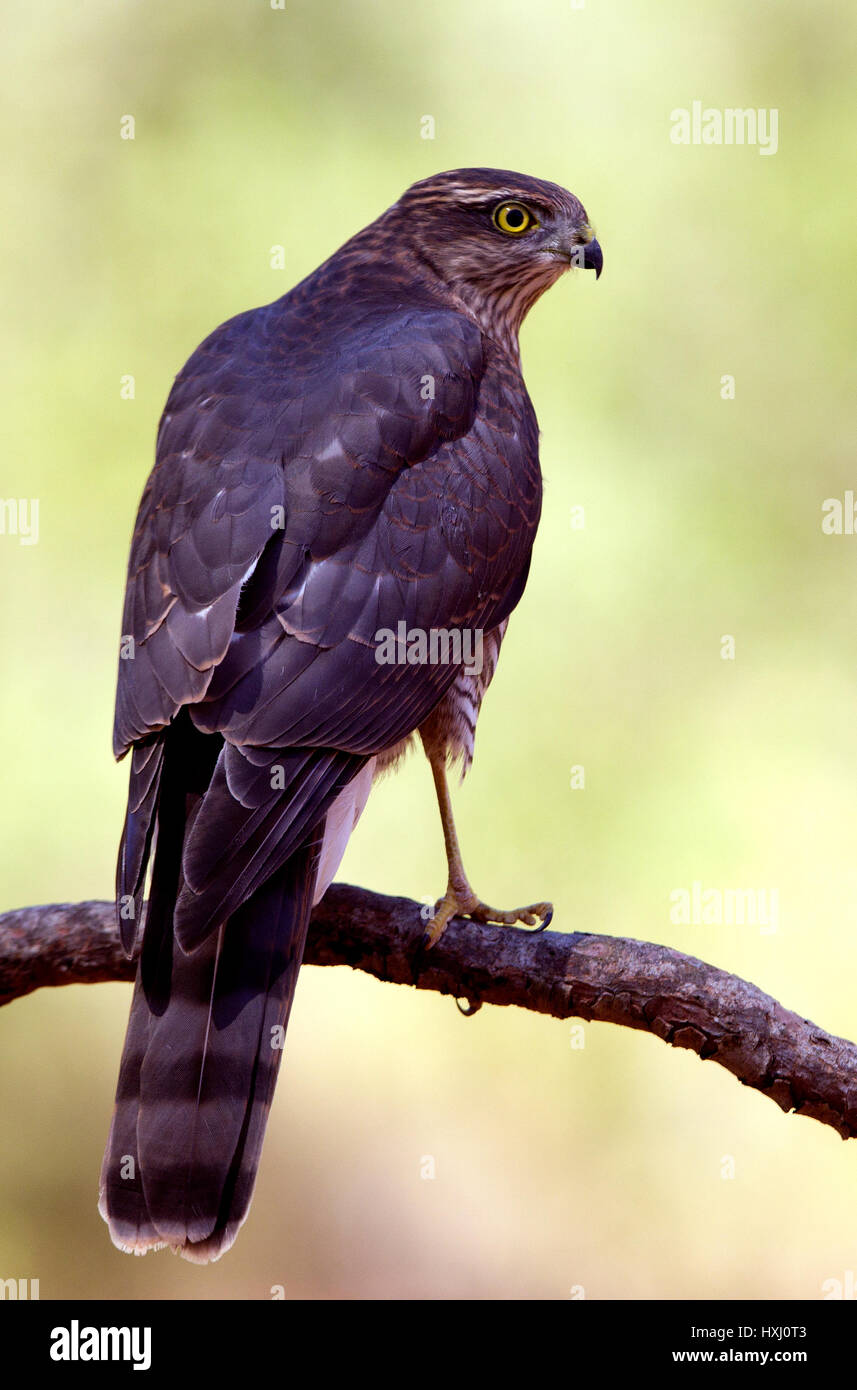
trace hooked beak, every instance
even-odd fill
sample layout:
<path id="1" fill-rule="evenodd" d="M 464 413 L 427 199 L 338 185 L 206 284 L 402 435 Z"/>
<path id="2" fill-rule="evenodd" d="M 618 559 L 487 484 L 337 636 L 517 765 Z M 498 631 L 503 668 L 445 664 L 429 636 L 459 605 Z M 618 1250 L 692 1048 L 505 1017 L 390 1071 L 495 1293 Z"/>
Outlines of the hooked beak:
<path id="1" fill-rule="evenodd" d="M 603 265 L 603 256 L 601 248 L 597 240 L 594 238 L 586 244 L 583 257 L 583 267 L 587 269 L 594 269 L 596 273 L 596 281 L 600 276 Z"/>
<path id="2" fill-rule="evenodd" d="M 574 234 L 570 241 L 565 238 L 544 247 L 545 251 L 564 260 L 569 266 L 587 269 L 595 269 L 596 279 L 600 277 L 603 266 L 603 255 L 599 242 L 589 233 L 589 241 L 584 241 L 579 234 Z"/>

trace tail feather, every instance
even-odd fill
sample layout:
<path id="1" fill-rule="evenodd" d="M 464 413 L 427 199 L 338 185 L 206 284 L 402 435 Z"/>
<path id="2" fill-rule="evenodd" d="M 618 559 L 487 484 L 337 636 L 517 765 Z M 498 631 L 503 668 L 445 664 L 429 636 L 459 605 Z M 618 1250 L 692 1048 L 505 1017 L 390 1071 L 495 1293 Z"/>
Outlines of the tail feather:
<path id="1" fill-rule="evenodd" d="M 150 1044 L 153 1019 L 168 1007 L 171 993 L 172 916 L 181 876 L 181 858 L 185 823 L 186 791 L 182 782 L 177 782 L 170 769 L 163 771 L 163 747 L 158 756 L 157 817 L 149 795 L 138 800 L 150 817 L 141 834 L 147 845 L 155 840 L 154 864 L 141 953 L 119 1073 L 114 1110 L 100 1177 L 99 1210 L 109 1226 L 112 1239 L 123 1250 L 140 1254 L 167 1244 L 151 1220 L 143 1185 L 137 1137 L 141 1068 Z M 126 847 L 137 799 L 131 796 L 119 857 L 119 888 L 130 888 Z M 145 859 L 133 866 L 133 881 L 140 880 L 135 892 L 142 899 Z M 133 793 L 138 774 L 136 764 L 132 763 L 131 785 Z M 133 943 L 133 937 L 123 942 L 127 950 Z"/>
<path id="2" fill-rule="evenodd" d="M 184 955 L 167 931 L 140 976 L 133 1001 L 113 1123 L 102 1173 L 101 1207 L 115 1243 L 128 1250 L 173 1245 L 188 1259 L 204 1261 L 216 1258 L 231 1246 L 249 1208 L 309 920 L 319 847 L 315 842 L 304 847 L 192 955 Z M 156 1013 L 159 984 L 169 968 L 169 1001 Z M 153 972 L 153 1000 L 146 991 L 147 972 Z"/>
<path id="3" fill-rule="evenodd" d="M 146 869 L 149 856 L 164 758 L 164 738 L 159 737 L 132 749 L 128 805 L 117 864 L 116 891 L 120 937 L 127 955 L 132 953 L 137 928 L 141 915 Z"/>
<path id="4" fill-rule="evenodd" d="M 152 878 L 139 966 L 121 1065 L 113 1117 L 101 1174 L 99 1208 L 118 1247 L 138 1253 L 171 1244 L 190 1260 L 209 1261 L 228 1249 L 247 1215 L 306 937 L 317 875 L 326 804 L 320 798 L 314 819 L 249 881 L 245 900 L 229 906 L 230 916 L 198 938 L 194 950 L 182 950 L 177 929 L 177 904 L 186 885 L 186 853 L 207 802 L 222 789 L 212 776 L 223 741 L 198 732 L 181 715 L 164 737 L 166 747 L 148 751 L 133 762 L 128 817 L 120 858 L 119 888 L 141 899 L 149 847 L 154 846 Z M 334 758 L 320 790 L 330 798 L 347 772 Z M 280 804 L 287 825 L 292 795 L 302 807 L 306 794 L 301 777 Z M 234 877 L 229 835 L 221 839 L 224 882 Z M 215 818 L 212 834 L 225 829 Z"/>
<path id="5" fill-rule="evenodd" d="M 122 1060 L 113 1115 L 101 1172 L 99 1190 L 99 1211 L 107 1222 L 114 1244 L 128 1253 L 143 1254 L 148 1250 L 161 1248 L 166 1244 L 151 1220 L 143 1188 L 137 1144 L 137 1102 L 140 1066 L 148 1041 L 150 1011 L 142 991 L 141 980 L 138 973 Z"/>

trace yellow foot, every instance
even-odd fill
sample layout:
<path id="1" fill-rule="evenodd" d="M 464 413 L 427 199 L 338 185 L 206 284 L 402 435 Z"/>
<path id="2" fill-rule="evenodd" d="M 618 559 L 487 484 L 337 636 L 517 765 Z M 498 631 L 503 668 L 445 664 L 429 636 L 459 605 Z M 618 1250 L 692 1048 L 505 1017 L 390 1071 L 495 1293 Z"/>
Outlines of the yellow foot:
<path id="1" fill-rule="evenodd" d="M 428 948 L 433 947 L 441 937 L 451 919 L 455 916 L 463 916 L 484 924 L 512 925 L 521 922 L 539 932 L 546 930 L 554 914 L 552 904 L 544 902 L 506 911 L 492 908 L 478 899 L 473 892 L 457 893 L 450 887 L 444 897 L 439 901 L 425 934 L 425 942 Z"/>

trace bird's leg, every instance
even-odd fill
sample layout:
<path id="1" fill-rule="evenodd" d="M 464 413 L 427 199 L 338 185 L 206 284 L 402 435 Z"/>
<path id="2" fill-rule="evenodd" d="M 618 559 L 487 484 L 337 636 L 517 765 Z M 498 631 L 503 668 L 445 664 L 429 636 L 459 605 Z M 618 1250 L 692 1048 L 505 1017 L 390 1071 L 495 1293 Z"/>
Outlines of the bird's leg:
<path id="1" fill-rule="evenodd" d="M 447 779 L 445 753 L 426 747 L 434 780 L 443 829 L 448 865 L 448 883 L 446 893 L 436 906 L 434 915 L 426 929 L 426 939 L 428 947 L 435 946 L 453 916 L 466 916 L 477 922 L 510 925 L 521 922 L 540 931 L 549 925 L 553 911 L 552 904 L 543 902 L 507 911 L 494 909 L 480 900 L 473 890 L 465 873 L 455 825 Z"/>

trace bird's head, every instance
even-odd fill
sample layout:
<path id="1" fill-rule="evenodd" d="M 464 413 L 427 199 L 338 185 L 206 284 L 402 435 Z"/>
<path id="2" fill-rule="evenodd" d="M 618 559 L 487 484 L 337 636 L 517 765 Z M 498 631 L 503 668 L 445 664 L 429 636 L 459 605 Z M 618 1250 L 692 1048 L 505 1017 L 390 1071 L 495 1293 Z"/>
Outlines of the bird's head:
<path id="1" fill-rule="evenodd" d="M 515 338 L 524 316 L 543 292 L 572 266 L 594 269 L 599 277 L 602 266 L 602 253 L 581 202 L 572 194 L 557 184 L 504 170 L 477 168 L 444 172 L 413 184 L 388 213 L 412 254 L 447 284 L 481 322 L 498 336 Z"/>

